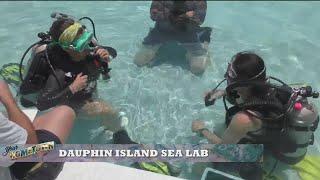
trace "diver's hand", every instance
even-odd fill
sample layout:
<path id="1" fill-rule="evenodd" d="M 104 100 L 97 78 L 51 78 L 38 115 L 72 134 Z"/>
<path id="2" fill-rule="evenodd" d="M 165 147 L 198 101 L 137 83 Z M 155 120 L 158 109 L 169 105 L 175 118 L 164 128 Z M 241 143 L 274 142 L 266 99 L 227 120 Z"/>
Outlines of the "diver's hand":
<path id="1" fill-rule="evenodd" d="M 195 12 L 193 11 L 189 11 L 184 14 L 189 18 L 192 18 L 195 14 Z"/>
<path id="2" fill-rule="evenodd" d="M 226 91 L 225 90 L 217 89 L 217 90 L 206 92 L 204 96 L 205 102 L 206 100 L 209 101 L 215 101 L 216 99 L 220 99 L 222 97 L 226 94 Z"/>
<path id="3" fill-rule="evenodd" d="M 99 55 L 101 59 L 107 62 L 109 62 L 110 58 L 109 57 L 109 53 L 106 49 L 99 47 L 97 47 L 95 53 L 95 54 Z"/>
<path id="4" fill-rule="evenodd" d="M 205 128 L 205 123 L 203 121 L 199 120 L 196 120 L 192 122 L 192 132 L 196 132 L 196 133 Z"/>
<path id="5" fill-rule="evenodd" d="M 86 75 L 81 74 L 83 73 L 79 73 L 76 78 L 73 82 L 69 87 L 72 93 L 74 94 L 84 89 L 85 87 L 86 89 L 88 78 L 88 76 Z"/>

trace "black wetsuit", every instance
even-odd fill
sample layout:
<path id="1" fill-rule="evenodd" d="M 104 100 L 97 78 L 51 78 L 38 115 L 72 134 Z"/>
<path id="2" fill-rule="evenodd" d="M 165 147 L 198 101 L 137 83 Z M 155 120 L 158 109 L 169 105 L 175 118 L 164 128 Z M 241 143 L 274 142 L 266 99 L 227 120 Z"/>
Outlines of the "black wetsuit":
<path id="1" fill-rule="evenodd" d="M 151 29 L 147 37 L 146 36 L 142 44 L 149 45 L 153 45 L 165 43 L 169 41 L 177 41 L 183 43 L 210 42 L 211 28 L 209 27 L 199 27 L 204 22 L 207 8 L 207 4 L 205 0 L 179 1 L 158 1 L 154 0 L 151 5 L 150 12 L 150 16 L 152 20 L 156 22 L 155 27 Z M 184 14 L 189 11 L 194 11 L 194 17 L 188 17 Z"/>
<path id="2" fill-rule="evenodd" d="M 40 110 L 44 110 L 59 105 L 69 105 L 76 108 L 91 98 L 96 88 L 96 81 L 99 77 L 101 71 L 98 65 L 92 57 L 88 56 L 86 59 L 79 62 L 72 61 L 70 56 L 59 46 L 53 46 L 36 54 L 31 60 L 27 74 L 20 88 L 21 95 L 23 95 L 21 99 L 22 105 L 28 106 L 27 104 L 35 105 Z M 84 75 L 88 75 L 88 87 L 82 91 L 72 94 L 69 86 L 74 80 L 77 74 L 82 73 Z M 27 98 L 27 96 L 34 93 L 36 93 L 35 97 L 31 98 Z M 49 58 L 46 58 L 47 54 Z"/>

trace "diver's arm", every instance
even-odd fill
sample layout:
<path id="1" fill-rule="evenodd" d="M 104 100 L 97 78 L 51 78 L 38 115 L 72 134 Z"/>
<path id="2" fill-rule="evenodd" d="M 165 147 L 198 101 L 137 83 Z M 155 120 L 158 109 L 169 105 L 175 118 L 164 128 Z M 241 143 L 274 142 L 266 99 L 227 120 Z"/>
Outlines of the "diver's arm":
<path id="1" fill-rule="evenodd" d="M 192 123 L 192 130 L 193 132 L 197 132 L 204 136 L 208 141 L 214 144 L 237 144 L 241 139 L 245 137 L 248 132 L 251 131 L 256 130 L 256 129 L 253 123 L 253 120 L 247 113 L 243 112 L 238 112 L 232 119 L 228 127 L 221 138 L 216 135 L 217 134 L 210 132 L 207 128 L 206 130 L 204 122 L 197 120 Z"/>
<path id="2" fill-rule="evenodd" d="M 73 81 L 71 85 L 67 86 L 65 82 L 65 73 L 61 70 L 56 70 L 56 75 L 50 75 L 47 81 L 46 87 L 42 91 L 38 97 L 37 104 L 37 108 L 38 106 L 39 110 L 44 110 L 50 108 L 59 104 L 67 103 L 73 96 L 76 93 L 82 90 L 86 87 L 87 87 L 88 76 L 81 73 L 77 75 L 76 79 Z"/>
<path id="3" fill-rule="evenodd" d="M 211 143 L 216 144 L 222 144 L 222 139 L 216 135 L 217 134 L 211 132 L 207 129 L 203 129 L 200 133 Z"/>
<path id="4" fill-rule="evenodd" d="M 7 111 L 9 119 L 10 120 L 14 122 L 26 130 L 28 134 L 27 140 L 27 144 L 37 144 L 38 142 L 37 136 L 35 130 L 35 129 L 29 118 L 20 110 L 15 101 L 10 91 L 8 86 L 5 82 L 1 81 L 0 82 L 0 90 L 1 88 L 0 95 L 0 101 L 5 107 Z"/>
<path id="5" fill-rule="evenodd" d="M 45 87 L 40 93 L 37 100 L 37 108 L 40 110 L 44 110 L 50 108 L 67 101 L 74 95 L 69 87 L 65 87 L 64 76 L 65 76 L 63 72 L 59 71 L 58 70 L 56 74 L 56 78 L 52 73 L 49 77 L 46 83 Z M 65 89 L 60 89 L 63 88 Z"/>
<path id="6" fill-rule="evenodd" d="M 223 138 L 218 137 L 215 133 L 211 132 L 207 129 L 205 129 L 205 128 L 200 131 L 201 135 L 207 139 L 210 143 L 217 144 L 237 144 L 240 140 L 242 138 L 246 135 L 247 131 L 240 131 L 236 128 L 231 128 L 231 123 L 230 125 L 225 132 L 222 137 Z"/>
<path id="7" fill-rule="evenodd" d="M 248 132 L 258 129 L 256 128 L 255 127 L 253 121 L 254 121 L 247 113 L 243 112 L 239 112 L 233 117 L 228 127 L 225 131 L 222 137 L 222 143 L 225 144 L 237 144 L 241 139 L 245 137 Z"/>
<path id="8" fill-rule="evenodd" d="M 168 20 L 169 15 L 170 11 L 167 7 L 165 7 L 164 3 L 166 2 L 164 1 L 157 1 L 153 0 L 151 5 L 150 12 L 150 16 L 153 21 L 159 21 Z"/>
<path id="9" fill-rule="evenodd" d="M 210 142 L 214 144 L 220 144 L 222 142 L 221 138 L 220 138 L 213 133 L 211 133 L 206 127 L 205 129 L 205 124 L 204 122 L 199 120 L 196 120 L 192 122 L 192 131 L 198 133 L 202 136 L 204 137 Z"/>

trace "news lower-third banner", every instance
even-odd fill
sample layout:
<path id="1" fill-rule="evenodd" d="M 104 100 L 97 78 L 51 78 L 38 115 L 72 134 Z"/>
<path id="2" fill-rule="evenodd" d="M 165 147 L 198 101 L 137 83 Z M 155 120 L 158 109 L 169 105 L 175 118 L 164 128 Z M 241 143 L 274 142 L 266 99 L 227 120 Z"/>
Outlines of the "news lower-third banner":
<path id="1" fill-rule="evenodd" d="M 110 144 L 56 144 L 53 142 L 47 142 L 42 144 L 30 145 L 1 145 L 0 151 L 1 155 L 0 162 L 6 163 L 11 162 L 114 162 L 142 162 L 163 161 L 168 162 L 177 161 L 200 162 L 261 162 L 263 151 L 263 145 L 257 144 L 199 144 L 195 145 L 189 144 L 178 145 L 148 144 L 128 144 L 126 145 Z"/>

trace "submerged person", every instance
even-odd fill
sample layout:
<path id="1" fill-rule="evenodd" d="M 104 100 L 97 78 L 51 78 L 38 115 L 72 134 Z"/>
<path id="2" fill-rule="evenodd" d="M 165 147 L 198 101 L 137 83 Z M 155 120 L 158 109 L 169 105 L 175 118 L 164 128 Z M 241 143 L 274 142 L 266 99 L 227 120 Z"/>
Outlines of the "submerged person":
<path id="1" fill-rule="evenodd" d="M 96 88 L 98 79 L 101 73 L 108 78 L 108 69 L 104 68 L 109 62 L 110 58 L 109 53 L 104 46 L 97 45 L 97 41 L 93 37 L 93 33 L 89 32 L 85 27 L 75 20 L 67 17 L 57 18 L 53 23 L 49 31 L 49 39 L 50 43 L 39 46 L 35 46 L 33 50 L 31 59 L 29 61 L 29 67 L 26 71 L 26 74 L 20 87 L 20 93 L 22 94 L 21 101 L 22 105 L 27 106 L 35 106 L 40 110 L 45 110 L 58 105 L 69 105 L 79 112 L 83 111 L 90 115 L 103 115 L 109 111 L 110 106 L 101 100 L 95 98 Z M 116 111 L 111 111 L 115 113 Z"/>
<path id="2" fill-rule="evenodd" d="M 75 113 L 69 106 L 59 106 L 44 114 L 35 118 L 33 122 L 23 113 L 17 105 L 10 91 L 8 86 L 5 82 L 0 80 L 0 103 L 5 106 L 8 117 L 7 117 L 0 112 L 0 144 L 6 144 L 10 145 L 17 144 L 38 144 L 53 141 L 57 144 L 65 143 L 71 131 L 75 117 Z M 15 179 L 39 180 L 44 179 L 53 180 L 58 176 L 63 167 L 63 163 L 53 163 L 21 162 L 15 162 L 14 164 L 2 162 L 0 164 L 0 174 L 3 175 L 4 167 L 10 166 L 11 172 Z"/>
<path id="3" fill-rule="evenodd" d="M 214 133 L 205 128 L 204 122 L 197 120 L 192 123 L 192 131 L 197 132 L 204 136 L 210 142 L 216 144 L 245 144 L 249 143 L 256 144 L 263 144 L 266 151 L 276 159 L 284 163 L 291 165 L 295 164 L 301 161 L 305 158 L 307 151 L 307 147 L 313 143 L 314 137 L 313 133 L 317 128 L 319 121 L 319 116 L 317 110 L 313 104 L 308 102 L 307 96 L 317 98 L 320 94 L 313 92 L 310 86 L 297 88 L 293 88 L 276 78 L 270 76 L 266 77 L 266 68 L 263 59 L 256 54 L 249 52 L 242 52 L 235 55 L 232 59 L 225 74 L 225 80 L 227 80 L 227 88 L 224 90 L 217 90 L 218 85 L 212 92 L 208 93 L 205 99 L 207 105 L 213 104 L 216 99 L 223 97 L 235 106 L 228 108 L 224 100 L 226 111 L 226 124 L 227 128 L 220 138 Z M 281 83 L 281 85 L 274 84 L 269 80 L 275 80 Z"/>
<path id="4" fill-rule="evenodd" d="M 156 22 L 154 28 L 150 30 L 148 36 L 144 40 L 142 49 L 134 56 L 134 63 L 140 66 L 148 65 L 150 66 L 154 64 L 155 56 L 160 47 L 165 43 L 171 41 L 176 41 L 182 44 L 187 49 L 187 60 L 189 64 L 191 72 L 195 74 L 201 74 L 204 72 L 210 61 L 208 53 L 208 45 L 210 41 L 211 28 L 207 27 L 199 27 L 204 22 L 206 14 L 207 4 L 205 0 L 181 1 L 159 1 L 153 0 L 151 5 L 150 12 L 151 19 Z"/>

